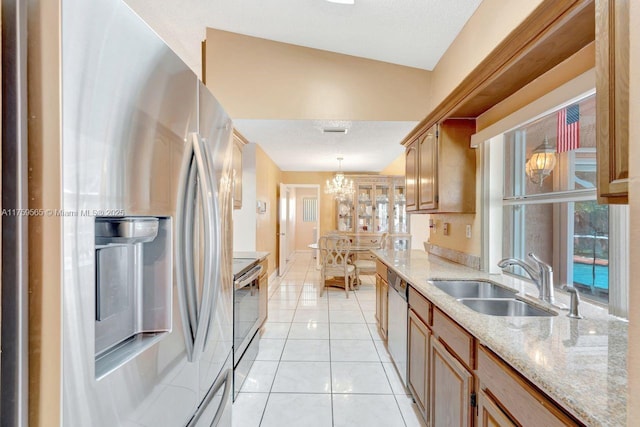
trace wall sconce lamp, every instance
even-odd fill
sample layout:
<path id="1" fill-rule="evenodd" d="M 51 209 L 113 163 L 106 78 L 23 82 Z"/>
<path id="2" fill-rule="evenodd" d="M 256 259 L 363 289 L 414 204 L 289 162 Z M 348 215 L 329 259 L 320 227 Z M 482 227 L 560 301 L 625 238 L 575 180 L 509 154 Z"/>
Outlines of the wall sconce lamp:
<path id="1" fill-rule="evenodd" d="M 556 147 L 550 144 L 547 137 L 545 136 L 543 143 L 535 148 L 531 156 L 526 162 L 525 171 L 531 182 L 532 182 L 541 186 L 545 178 L 551 174 L 557 163 L 556 152 Z"/>

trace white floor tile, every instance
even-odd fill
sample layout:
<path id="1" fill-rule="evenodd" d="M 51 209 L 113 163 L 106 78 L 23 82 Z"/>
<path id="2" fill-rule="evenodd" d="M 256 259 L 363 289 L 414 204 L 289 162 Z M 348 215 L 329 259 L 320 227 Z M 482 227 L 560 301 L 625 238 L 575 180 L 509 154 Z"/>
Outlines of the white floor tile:
<path id="1" fill-rule="evenodd" d="M 331 361 L 337 361 L 370 362 L 380 362 L 373 340 L 369 339 L 370 340 L 331 340 Z"/>
<path id="2" fill-rule="evenodd" d="M 363 314 L 366 322 L 369 323 L 375 323 L 377 320 L 375 316 L 375 310 L 373 311 L 367 311 L 363 310 Z"/>
<path id="3" fill-rule="evenodd" d="M 287 299 L 283 300 L 279 299 L 271 299 L 268 304 L 269 311 L 270 310 L 292 309 L 296 309 L 298 303 L 298 299 Z"/>
<path id="4" fill-rule="evenodd" d="M 386 362 L 382 364 L 385 371 L 393 392 L 395 394 L 401 395 L 405 395 L 410 394 L 410 391 L 406 388 L 402 382 L 393 362 Z"/>
<path id="5" fill-rule="evenodd" d="M 350 310 L 359 311 L 360 307 L 357 300 L 354 298 L 350 298 L 348 299 L 331 299 L 329 303 L 329 307 L 330 311 L 335 311 Z"/>
<path id="6" fill-rule="evenodd" d="M 280 363 L 272 390 L 273 393 L 331 393 L 331 375 L 330 362 L 292 362 L 284 361 Z"/>
<path id="7" fill-rule="evenodd" d="M 332 420 L 331 395 L 327 394 L 298 394 L 272 393 L 269 397 L 262 422 L 261 427 L 275 427 L 294 426 L 317 427 L 332 427 Z"/>
<path id="8" fill-rule="evenodd" d="M 374 341 L 383 341 L 384 339 L 379 330 L 377 323 L 367 323 L 367 327 L 368 327 L 372 337 Z"/>
<path id="9" fill-rule="evenodd" d="M 426 423 L 423 419 L 417 404 L 413 402 L 413 398 L 409 395 L 397 395 L 396 398 L 398 404 L 402 415 L 404 420 L 407 427 L 426 427 Z"/>
<path id="10" fill-rule="evenodd" d="M 344 339 L 367 340 L 371 340 L 371 335 L 369 329 L 366 324 L 358 323 L 330 323 L 330 336 L 332 340 L 337 339 Z"/>
<path id="11" fill-rule="evenodd" d="M 328 323 L 329 319 L 328 310 L 308 310 L 304 309 L 302 310 L 297 310 L 293 318 L 293 322 L 298 323 L 317 322 L 321 322 Z"/>
<path id="12" fill-rule="evenodd" d="M 369 362 L 331 362 L 331 368 L 333 393 L 339 393 L 374 394 L 392 394 L 392 391 L 381 363 Z"/>
<path id="13" fill-rule="evenodd" d="M 233 404 L 232 415 L 232 423 L 233 427 L 259 427 L 269 394 L 267 393 L 242 393 L 241 391 Z"/>
<path id="14" fill-rule="evenodd" d="M 330 311 L 329 321 L 332 323 L 366 323 L 364 318 L 362 314 L 359 309 L 357 311 L 351 310 Z"/>
<path id="15" fill-rule="evenodd" d="M 305 323 L 292 323 L 288 338 L 291 339 L 329 339 L 329 324 L 323 322 L 309 321 Z"/>
<path id="16" fill-rule="evenodd" d="M 329 340 L 288 340 L 285 346 L 281 361 L 330 361 Z"/>
<path id="17" fill-rule="evenodd" d="M 293 319 L 296 310 L 268 310 L 268 322 L 291 322 Z"/>
<path id="18" fill-rule="evenodd" d="M 292 323 L 286 322 L 274 322 L 266 321 L 260 330 L 260 337 L 268 339 L 273 338 L 277 338 L 282 339 L 287 337 L 291 324 Z"/>
<path id="19" fill-rule="evenodd" d="M 374 341 L 374 344 L 377 350 L 379 358 L 383 363 L 392 362 L 391 356 L 390 355 L 385 346 L 385 345 L 384 341 Z"/>
<path id="20" fill-rule="evenodd" d="M 257 392 L 266 393 L 270 392 L 278 367 L 279 362 L 275 361 L 267 361 L 255 360 L 246 379 L 245 380 L 240 391 L 243 392 Z"/>
<path id="21" fill-rule="evenodd" d="M 333 399 L 334 427 L 404 427 L 405 425 L 401 414 L 395 399 L 393 395 L 369 395 L 347 394 L 333 394 Z"/>
<path id="22" fill-rule="evenodd" d="M 256 360 L 279 361 L 283 350 L 285 345 L 286 339 L 261 339 L 259 343 L 259 351 Z"/>

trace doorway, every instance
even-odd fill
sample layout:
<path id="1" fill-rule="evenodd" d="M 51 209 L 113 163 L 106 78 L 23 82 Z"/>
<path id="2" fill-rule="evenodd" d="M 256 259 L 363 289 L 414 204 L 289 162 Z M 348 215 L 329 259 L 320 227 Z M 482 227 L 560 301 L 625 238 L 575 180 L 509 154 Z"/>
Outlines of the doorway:
<path id="1" fill-rule="evenodd" d="M 317 242 L 320 225 L 320 186 L 316 184 L 280 184 L 279 221 L 278 276 L 284 275 L 294 257 L 296 252 L 308 252 L 312 250 L 307 245 Z"/>

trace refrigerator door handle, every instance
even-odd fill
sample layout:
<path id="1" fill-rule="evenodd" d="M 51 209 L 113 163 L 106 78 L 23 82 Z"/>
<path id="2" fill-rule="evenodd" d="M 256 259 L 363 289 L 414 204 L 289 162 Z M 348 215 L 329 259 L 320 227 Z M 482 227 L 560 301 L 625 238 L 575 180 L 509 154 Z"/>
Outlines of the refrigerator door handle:
<path id="1" fill-rule="evenodd" d="M 181 169 L 182 173 L 178 187 L 179 191 L 176 213 L 176 285 L 178 293 L 178 298 L 188 360 L 193 362 L 194 342 L 197 327 L 196 304 L 194 300 L 195 296 L 195 288 L 193 266 L 193 243 L 192 239 L 193 231 L 195 195 L 196 168 L 193 157 L 193 148 L 189 145 L 186 149 Z"/>
<path id="2" fill-rule="evenodd" d="M 217 426 L 223 414 L 228 401 L 231 397 L 233 373 L 233 369 L 228 368 L 225 373 L 220 375 L 216 381 L 209 390 L 202 403 L 189 423 L 186 427 L 196 427 L 202 415 L 207 408 L 208 405 L 222 387 L 224 384 L 224 389 L 222 397 L 213 419 L 209 426 Z"/>
<path id="3" fill-rule="evenodd" d="M 204 250 L 203 259 L 204 265 L 202 295 L 194 344 L 193 360 L 199 360 L 200 354 L 204 349 L 214 302 L 215 291 L 212 281 L 213 275 L 217 278 L 219 267 L 219 246 L 218 219 L 214 210 L 217 205 L 216 201 L 217 193 L 212 186 L 216 183 L 211 178 L 210 165 L 205 147 L 198 133 L 192 133 L 191 137 L 196 164 L 204 213 Z"/>

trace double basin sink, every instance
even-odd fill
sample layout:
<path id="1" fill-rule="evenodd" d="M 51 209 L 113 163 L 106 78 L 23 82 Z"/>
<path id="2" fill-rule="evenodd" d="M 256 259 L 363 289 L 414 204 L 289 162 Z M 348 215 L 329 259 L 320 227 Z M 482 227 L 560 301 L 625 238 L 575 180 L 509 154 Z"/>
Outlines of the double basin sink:
<path id="1" fill-rule="evenodd" d="M 554 316 L 558 314 L 555 312 L 538 307 L 516 297 L 517 291 L 501 286 L 490 281 L 482 280 L 432 280 L 431 283 L 439 289 L 453 297 L 463 304 L 471 309 L 484 314 L 496 316 L 518 316 L 525 317 Z"/>

